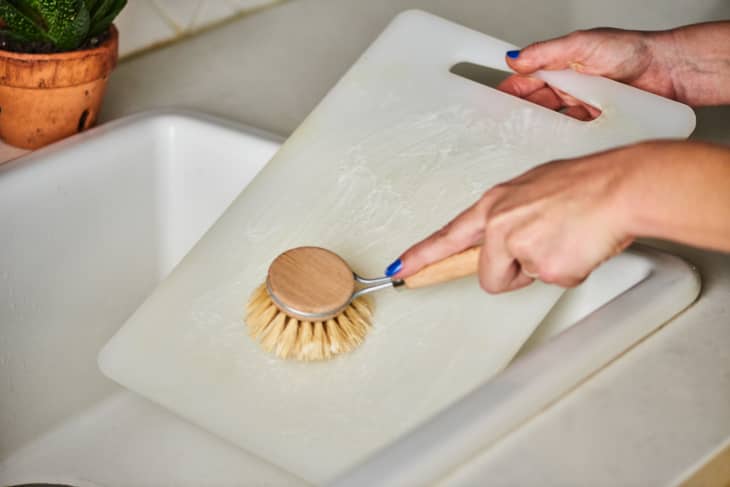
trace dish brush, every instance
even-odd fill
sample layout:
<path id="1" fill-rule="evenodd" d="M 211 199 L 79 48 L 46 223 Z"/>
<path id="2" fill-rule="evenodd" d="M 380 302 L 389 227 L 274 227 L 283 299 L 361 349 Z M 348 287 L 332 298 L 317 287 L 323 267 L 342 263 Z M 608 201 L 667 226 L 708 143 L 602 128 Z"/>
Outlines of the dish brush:
<path id="1" fill-rule="evenodd" d="M 281 358 L 309 361 L 324 360 L 355 349 L 363 342 L 371 327 L 373 305 L 368 294 L 380 290 L 394 287 L 419 288 L 453 280 L 475 273 L 478 267 L 480 247 L 476 246 L 432 264 L 403 280 L 395 280 L 388 277 L 369 279 L 356 275 L 342 258 L 329 250 L 317 247 L 298 247 L 282 253 L 270 265 L 266 281 L 253 292 L 247 306 L 245 320 L 252 338 L 260 343 L 263 349 Z"/>

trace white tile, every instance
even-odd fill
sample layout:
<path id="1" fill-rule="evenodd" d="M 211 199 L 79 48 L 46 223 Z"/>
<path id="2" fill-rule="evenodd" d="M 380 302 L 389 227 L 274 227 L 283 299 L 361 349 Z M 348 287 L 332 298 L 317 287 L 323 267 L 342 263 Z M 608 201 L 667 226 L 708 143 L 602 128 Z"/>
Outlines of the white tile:
<path id="1" fill-rule="evenodd" d="M 283 0 L 228 0 L 233 7 L 239 12 L 250 10 L 252 10 L 273 4 L 278 3 Z"/>
<path id="2" fill-rule="evenodd" d="M 155 5 L 158 7 L 162 14 L 175 24 L 178 32 L 184 32 L 190 29 L 203 3 L 201 0 L 154 0 Z"/>
<path id="3" fill-rule="evenodd" d="M 224 19 L 236 14 L 237 13 L 229 3 L 224 0 L 203 0 L 201 5 L 192 23 L 191 28 L 195 30 L 205 26 Z"/>
<path id="4" fill-rule="evenodd" d="M 129 53 L 172 38 L 176 33 L 170 25 L 148 1 L 134 0 L 129 2 L 114 22 L 120 31 L 120 55 L 124 55 Z"/>

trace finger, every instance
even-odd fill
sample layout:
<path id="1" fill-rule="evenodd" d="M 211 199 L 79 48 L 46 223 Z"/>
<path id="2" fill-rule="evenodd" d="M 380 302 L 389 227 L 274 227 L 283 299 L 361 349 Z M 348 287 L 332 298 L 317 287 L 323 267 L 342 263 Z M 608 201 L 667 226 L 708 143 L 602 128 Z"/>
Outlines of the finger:
<path id="1" fill-rule="evenodd" d="M 515 234 L 514 232 L 509 235 L 512 237 L 507 244 L 509 248 L 509 252 L 513 255 L 518 264 L 520 272 L 507 287 L 506 291 L 516 290 L 527 286 L 539 278 L 538 267 L 529 253 L 534 250 L 535 246 L 529 243 L 529 239 L 526 244 L 525 241 L 515 240 Z M 514 245 L 516 241 L 519 245 Z"/>
<path id="2" fill-rule="evenodd" d="M 589 114 L 591 119 L 595 119 L 599 117 L 601 115 L 602 111 L 599 109 L 588 104 L 583 104 L 584 108 L 588 111 Z"/>
<path id="3" fill-rule="evenodd" d="M 521 273 L 533 279 L 538 279 L 539 277 L 538 267 L 531 259 L 519 256 L 515 251 L 516 257 L 520 265 Z"/>
<path id="4" fill-rule="evenodd" d="M 546 86 L 545 82 L 539 79 L 531 77 L 519 75 L 511 75 L 497 85 L 497 89 L 504 92 L 523 98 L 524 98 L 545 87 Z"/>
<path id="5" fill-rule="evenodd" d="M 594 251 L 597 247 L 593 246 L 587 250 L 587 254 L 581 249 L 568 250 L 561 252 L 556 247 L 547 252 L 541 260 L 540 278 L 544 282 L 566 288 L 571 288 L 581 284 L 595 267 L 596 256 L 599 252 Z"/>
<path id="6" fill-rule="evenodd" d="M 587 273 L 580 275 L 575 275 L 565 272 L 553 278 L 543 281 L 545 282 L 559 286 L 565 288 L 572 288 L 577 286 L 586 280 L 589 274 Z"/>
<path id="7" fill-rule="evenodd" d="M 593 119 L 593 118 L 585 106 L 573 106 L 569 107 L 562 111 L 563 114 L 582 121 L 589 121 Z"/>
<path id="8" fill-rule="evenodd" d="M 553 39 L 534 43 L 519 51 L 518 57 L 507 56 L 506 60 L 509 66 L 520 74 L 530 74 L 541 69 L 552 70 L 566 69 L 570 67 L 580 66 L 583 59 L 586 44 L 579 33 L 575 33 Z"/>
<path id="9" fill-rule="evenodd" d="M 521 274 L 519 264 L 509 252 L 507 247 L 505 238 L 506 232 L 502 230 L 500 223 L 489 225 L 489 229 L 484 238 L 484 242 L 480 256 L 479 275 L 480 286 L 486 291 L 493 294 L 507 291 L 509 287 Z"/>
<path id="10" fill-rule="evenodd" d="M 506 287 L 505 292 L 513 291 L 519 289 L 523 288 L 531 284 L 535 281 L 535 278 L 529 276 L 521 272 L 520 272 L 516 278 Z"/>
<path id="11" fill-rule="evenodd" d="M 576 276 L 566 277 L 559 285 L 565 288 L 572 288 L 577 286 L 581 284 L 586 280 L 589 274 L 587 273 L 580 276 Z"/>
<path id="12" fill-rule="evenodd" d="M 596 118 L 601 114 L 600 110 L 560 90 L 547 86 L 544 81 L 532 77 L 517 75 L 513 75 L 502 81 L 497 87 L 498 90 L 520 97 L 554 110 L 557 110 L 563 106 L 574 106 L 581 105 L 585 107 L 589 114 L 589 118 L 583 118 L 582 112 L 577 112 L 574 118 L 578 118 L 582 120 L 591 120 Z"/>
<path id="13" fill-rule="evenodd" d="M 399 279 L 408 277 L 427 265 L 436 262 L 476 244 L 481 240 L 485 223 L 485 216 L 484 204 L 480 201 L 470 207 L 455 218 L 444 227 L 427 238 L 409 248 L 401 256 L 399 270 L 392 276 Z M 386 270 L 386 275 L 390 274 Z"/>
<path id="14" fill-rule="evenodd" d="M 527 100 L 550 109 L 553 110 L 557 110 L 563 106 L 562 100 L 558 96 L 550 87 L 543 87 L 525 98 Z"/>
<path id="15" fill-rule="evenodd" d="M 565 92 L 556 88 L 553 88 L 557 96 L 561 99 L 563 104 L 568 107 L 579 106 L 583 107 L 587 111 L 589 115 L 589 120 L 597 118 L 601 114 L 601 110 L 580 100 Z"/>
<path id="16" fill-rule="evenodd" d="M 557 88 L 554 88 L 554 91 L 561 100 L 564 105 L 568 106 L 572 106 L 585 105 L 585 103 L 566 92 Z"/>

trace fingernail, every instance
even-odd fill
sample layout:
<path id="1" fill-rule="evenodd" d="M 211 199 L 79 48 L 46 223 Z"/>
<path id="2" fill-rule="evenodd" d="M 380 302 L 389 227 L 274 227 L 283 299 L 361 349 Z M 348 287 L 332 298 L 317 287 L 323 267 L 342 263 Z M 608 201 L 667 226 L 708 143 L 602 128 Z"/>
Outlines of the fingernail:
<path id="1" fill-rule="evenodd" d="M 517 59 L 518 58 L 520 54 L 520 50 L 509 50 L 511 51 L 507 51 L 506 54 L 509 58 L 513 59 Z"/>
<path id="2" fill-rule="evenodd" d="M 402 260 L 399 258 L 388 266 L 385 271 L 386 278 L 387 277 L 391 277 L 397 273 L 402 269 Z"/>

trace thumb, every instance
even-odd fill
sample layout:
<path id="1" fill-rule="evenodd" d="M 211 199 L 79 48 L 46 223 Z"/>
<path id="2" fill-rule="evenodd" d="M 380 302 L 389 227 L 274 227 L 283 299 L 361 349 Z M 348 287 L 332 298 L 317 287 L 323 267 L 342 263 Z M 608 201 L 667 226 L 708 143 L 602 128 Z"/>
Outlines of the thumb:
<path id="1" fill-rule="evenodd" d="M 578 69 L 584 56 L 586 45 L 581 32 L 575 32 L 564 36 L 549 40 L 533 43 L 519 51 L 508 51 L 506 58 L 507 64 L 519 74 L 530 74 L 539 70 L 560 70 L 569 68 Z"/>

